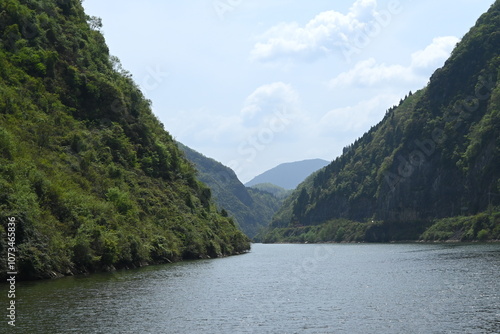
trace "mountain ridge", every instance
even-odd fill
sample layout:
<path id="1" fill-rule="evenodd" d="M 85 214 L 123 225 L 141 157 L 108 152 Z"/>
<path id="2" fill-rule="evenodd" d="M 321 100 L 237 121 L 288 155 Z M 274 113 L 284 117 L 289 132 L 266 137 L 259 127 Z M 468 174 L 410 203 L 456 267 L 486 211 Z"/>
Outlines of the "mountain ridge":
<path id="1" fill-rule="evenodd" d="M 287 190 L 291 190 L 295 188 L 308 176 L 312 173 L 326 166 L 329 162 L 322 159 L 308 159 L 300 161 L 283 163 L 264 172 L 255 177 L 244 185 L 250 187 L 251 187 L 257 184 L 270 183 L 278 186 Z"/>
<path id="2" fill-rule="evenodd" d="M 241 229 L 248 237 L 253 238 L 271 222 L 272 217 L 282 203 L 284 196 L 276 196 L 277 194 L 262 188 L 252 188 L 244 186 L 239 180 L 233 170 L 219 162 L 200 153 L 180 143 L 177 144 L 184 153 L 189 161 L 193 163 L 198 172 L 197 177 L 210 187 L 214 198 L 220 210 L 227 213 L 231 217 L 235 219 Z"/>
<path id="3" fill-rule="evenodd" d="M 437 224 L 447 229 L 442 219 L 460 216 L 472 218 L 456 219 L 463 222 L 452 231 L 438 231 L 425 237 L 443 239 L 457 233 L 465 240 L 476 240 L 481 230 L 483 238 L 499 238 L 500 216 L 494 213 L 500 204 L 500 90 L 498 86 L 500 62 L 500 2 L 497 0 L 455 48 L 443 67 L 435 71 L 426 87 L 406 97 L 400 104 L 389 109 L 382 121 L 345 149 L 343 154 L 326 167 L 307 179 L 286 201 L 274 218 L 267 236 L 268 242 L 290 240 L 290 234 L 295 240 L 324 241 L 337 240 L 382 241 L 419 239 L 430 226 Z"/>

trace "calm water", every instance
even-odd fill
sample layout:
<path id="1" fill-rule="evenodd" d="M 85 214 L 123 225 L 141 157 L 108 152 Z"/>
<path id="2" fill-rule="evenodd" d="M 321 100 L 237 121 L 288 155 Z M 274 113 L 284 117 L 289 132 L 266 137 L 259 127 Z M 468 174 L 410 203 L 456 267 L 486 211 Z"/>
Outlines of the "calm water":
<path id="1" fill-rule="evenodd" d="M 209 333 L 500 333 L 500 244 L 478 245 L 404 244 L 364 245 L 267 245 L 255 244 L 249 254 L 228 258 L 149 267 L 135 270 L 31 283 L 17 284 L 17 327 L 13 332 L 4 320 L 0 326 L 0 332 L 13 333 Z M 1 303 L 6 306 L 5 286 L 1 286 Z"/>

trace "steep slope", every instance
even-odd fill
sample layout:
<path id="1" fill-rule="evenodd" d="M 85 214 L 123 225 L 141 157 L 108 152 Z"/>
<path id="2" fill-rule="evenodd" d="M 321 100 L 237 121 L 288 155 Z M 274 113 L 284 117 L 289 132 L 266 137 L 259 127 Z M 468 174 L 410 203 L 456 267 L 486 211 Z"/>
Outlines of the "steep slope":
<path id="1" fill-rule="evenodd" d="M 250 189 L 255 189 L 270 193 L 274 195 L 276 197 L 280 199 L 284 199 L 289 196 L 292 192 L 292 190 L 287 190 L 283 188 L 273 184 L 269 183 L 261 183 L 254 185 Z"/>
<path id="2" fill-rule="evenodd" d="M 149 104 L 127 73 L 113 69 L 120 67 L 115 58 L 110 57 L 97 19 L 86 16 L 79 0 L 44 0 L 36 1 L 0 0 L 0 221 L 5 228 L 10 218 L 16 221 L 15 241 L 19 278 L 29 279 L 139 265 L 149 262 L 167 262 L 188 258 L 210 257 L 234 254 L 249 249 L 248 239 L 238 230 L 230 219 L 219 214 L 212 202 L 209 188 L 196 179 L 194 170 L 185 159 L 170 136 L 152 113 Z M 6 259 L 7 246 L 6 229 L 0 230 L 0 258 Z M 0 277 L 6 274 L 6 260 L 0 263 Z"/>
<path id="3" fill-rule="evenodd" d="M 286 235 L 308 235 L 315 240 L 352 240 L 381 241 L 419 238 L 422 232 L 440 218 L 475 215 L 489 210 L 481 219 L 471 219 L 443 235 L 475 240 L 482 229 L 483 238 L 500 238 L 500 216 L 494 214 L 494 206 L 500 205 L 500 91 L 498 83 L 500 63 L 500 2 L 496 1 L 457 46 L 444 66 L 433 74 L 426 88 L 405 98 L 399 106 L 389 109 L 383 120 L 347 149 L 343 155 L 304 182 L 286 202 L 271 224 L 275 228 L 288 228 L 293 230 L 274 230 L 268 234 L 268 241 L 287 239 Z"/>
<path id="4" fill-rule="evenodd" d="M 290 190 L 295 189 L 299 184 L 305 180 L 305 178 L 314 172 L 326 166 L 330 162 L 320 159 L 311 159 L 302 161 L 286 163 L 281 164 L 257 176 L 245 184 L 248 188 L 258 184 L 267 183 L 273 184 L 285 189 Z"/>
<path id="5" fill-rule="evenodd" d="M 252 238 L 263 228 L 268 226 L 273 216 L 282 204 L 283 198 L 275 196 L 269 192 L 257 189 L 247 188 L 240 182 L 235 173 L 231 169 L 212 159 L 208 158 L 184 145 L 180 143 L 177 144 L 185 154 L 187 159 L 192 162 L 197 170 L 199 179 L 211 188 L 213 196 L 219 207 L 229 214 L 230 216 L 235 218 L 243 232 L 248 236 Z"/>

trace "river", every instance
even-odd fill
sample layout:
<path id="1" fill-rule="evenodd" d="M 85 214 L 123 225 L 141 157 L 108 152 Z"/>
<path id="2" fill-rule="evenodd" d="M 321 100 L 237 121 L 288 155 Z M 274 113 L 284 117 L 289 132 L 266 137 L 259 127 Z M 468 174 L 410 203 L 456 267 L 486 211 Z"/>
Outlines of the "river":
<path id="1" fill-rule="evenodd" d="M 195 261 L 37 282 L 18 282 L 16 294 L 16 329 L 9 327 L 5 317 L 0 329 L 7 329 L 6 333 L 56 334 L 61 333 L 154 333 L 220 333 L 224 334 L 251 333 L 500 333 L 500 244 L 377 244 L 271 245 L 253 244 L 251 253 L 227 258 Z M 2 309 L 7 312 L 6 285 L 1 285 Z"/>

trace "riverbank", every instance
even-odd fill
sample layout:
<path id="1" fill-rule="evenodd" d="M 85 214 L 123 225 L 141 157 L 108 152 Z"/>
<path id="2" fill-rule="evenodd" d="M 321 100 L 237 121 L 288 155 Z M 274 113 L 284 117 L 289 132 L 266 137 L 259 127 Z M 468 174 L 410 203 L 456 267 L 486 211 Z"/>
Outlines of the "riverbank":
<path id="1" fill-rule="evenodd" d="M 424 221 L 387 222 L 373 220 L 366 222 L 359 222 L 342 219 L 331 220 L 318 225 L 275 228 L 271 228 L 260 233 L 254 240 L 266 243 L 315 243 L 338 242 L 428 242 L 471 242 L 476 241 L 483 242 L 500 240 L 500 209 L 496 209 L 470 216 L 461 216 Z"/>
<path id="2" fill-rule="evenodd" d="M 16 277 L 18 282 L 29 281 L 35 281 L 55 279 L 74 276 L 82 276 L 103 273 L 134 269 L 151 266 L 187 262 L 201 260 L 215 259 L 241 255 L 245 254 L 251 251 L 251 244 L 249 244 L 249 248 L 245 249 L 236 250 L 229 254 L 224 254 L 220 253 L 213 255 L 201 254 L 196 257 L 183 258 L 179 257 L 175 258 L 166 258 L 159 260 L 132 262 L 124 264 L 109 265 L 105 265 L 98 267 L 89 268 L 83 267 L 73 267 L 64 272 L 60 272 L 52 270 L 44 272 L 43 276 L 33 277 L 21 276 Z M 7 282 L 8 272 L 1 272 L 0 285 Z"/>

